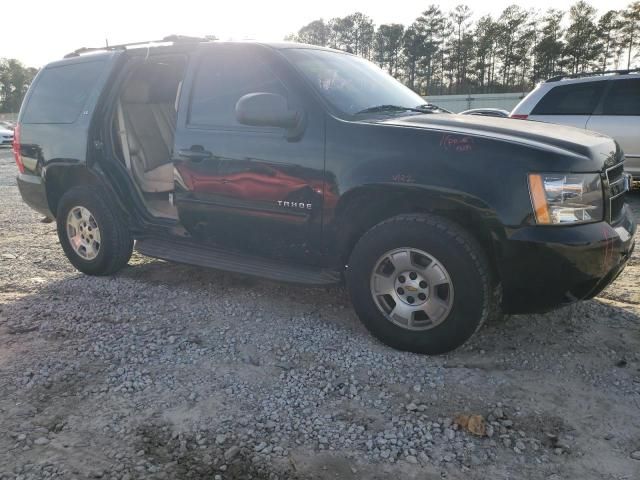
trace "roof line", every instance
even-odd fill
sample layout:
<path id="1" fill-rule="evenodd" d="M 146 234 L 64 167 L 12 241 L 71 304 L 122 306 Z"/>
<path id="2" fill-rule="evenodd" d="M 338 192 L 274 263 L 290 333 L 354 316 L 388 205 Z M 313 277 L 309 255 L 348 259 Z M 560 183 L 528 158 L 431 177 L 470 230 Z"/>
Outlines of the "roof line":
<path id="1" fill-rule="evenodd" d="M 129 47 L 141 47 L 145 45 L 152 46 L 161 46 L 157 44 L 174 44 L 204 43 L 213 41 L 214 37 L 197 37 L 177 35 L 170 35 L 159 40 L 152 40 L 111 45 L 100 47 L 83 47 L 76 50 L 65 55 L 63 58 L 69 58 L 79 56 L 86 53 L 101 51 L 126 50 Z"/>
<path id="2" fill-rule="evenodd" d="M 593 76 L 613 74 L 618 75 L 623 75 L 640 72 L 640 67 L 635 69 L 613 70 L 609 70 L 590 72 L 575 73 L 575 74 L 558 75 L 550 78 L 545 81 L 545 83 L 561 81 L 563 79 L 569 79 L 587 77 Z"/>

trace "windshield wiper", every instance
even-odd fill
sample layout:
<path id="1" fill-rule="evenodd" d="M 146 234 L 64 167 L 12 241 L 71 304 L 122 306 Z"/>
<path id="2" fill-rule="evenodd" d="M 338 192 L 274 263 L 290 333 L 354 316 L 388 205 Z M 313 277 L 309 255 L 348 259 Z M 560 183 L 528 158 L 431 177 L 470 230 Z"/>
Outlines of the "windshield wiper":
<path id="1" fill-rule="evenodd" d="M 369 107 L 357 112 L 356 111 L 356 115 L 360 114 L 373 113 L 385 112 L 400 111 L 412 111 L 422 113 L 433 113 L 432 109 L 423 108 L 423 106 L 413 107 L 408 107 L 389 104 L 380 105 Z"/>

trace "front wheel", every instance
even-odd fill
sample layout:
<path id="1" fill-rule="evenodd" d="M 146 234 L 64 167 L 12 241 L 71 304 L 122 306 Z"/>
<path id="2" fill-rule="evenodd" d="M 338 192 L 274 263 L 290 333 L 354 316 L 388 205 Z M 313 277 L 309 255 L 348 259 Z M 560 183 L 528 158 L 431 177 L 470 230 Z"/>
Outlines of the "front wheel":
<path id="1" fill-rule="evenodd" d="M 394 348 L 424 354 L 439 354 L 453 350 L 467 341 L 486 319 L 491 309 L 492 293 L 490 269 L 485 254 L 475 240 L 459 226 L 443 218 L 426 214 L 396 216 L 375 226 L 360 239 L 351 255 L 347 272 L 347 282 L 354 308 L 366 327 L 381 341 Z"/>
<path id="2" fill-rule="evenodd" d="M 109 275 L 116 272 L 126 265 L 133 252 L 133 238 L 126 224 L 114 209 L 109 207 L 105 200 L 105 195 L 100 195 L 97 190 L 86 187 L 74 187 L 65 193 L 59 201 L 56 218 L 57 222 L 57 231 L 60 243 L 67 257 L 74 267 L 84 273 L 91 275 Z"/>

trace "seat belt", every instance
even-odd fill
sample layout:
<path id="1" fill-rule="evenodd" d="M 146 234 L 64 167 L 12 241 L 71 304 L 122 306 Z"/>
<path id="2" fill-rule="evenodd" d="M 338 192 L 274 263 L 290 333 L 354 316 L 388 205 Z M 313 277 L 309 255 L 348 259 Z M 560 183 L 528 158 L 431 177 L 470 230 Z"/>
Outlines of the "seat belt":
<path id="1" fill-rule="evenodd" d="M 118 131 L 120 138 L 122 149 L 126 167 L 130 171 L 132 171 L 130 152 L 125 125 L 123 112 L 121 102 L 118 102 L 117 108 L 118 126 Z"/>

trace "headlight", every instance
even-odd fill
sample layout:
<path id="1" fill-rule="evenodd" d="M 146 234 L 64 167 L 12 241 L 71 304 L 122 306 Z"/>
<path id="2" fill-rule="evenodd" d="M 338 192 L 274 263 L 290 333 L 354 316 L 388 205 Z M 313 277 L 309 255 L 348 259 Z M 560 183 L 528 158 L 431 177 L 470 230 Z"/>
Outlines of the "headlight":
<path id="1" fill-rule="evenodd" d="M 596 173 L 590 174 L 579 174 L 538 173 L 529 175 L 529 190 L 537 224 L 560 224 L 583 223 L 599 221 L 603 220 L 603 195 L 600 175 Z"/>

